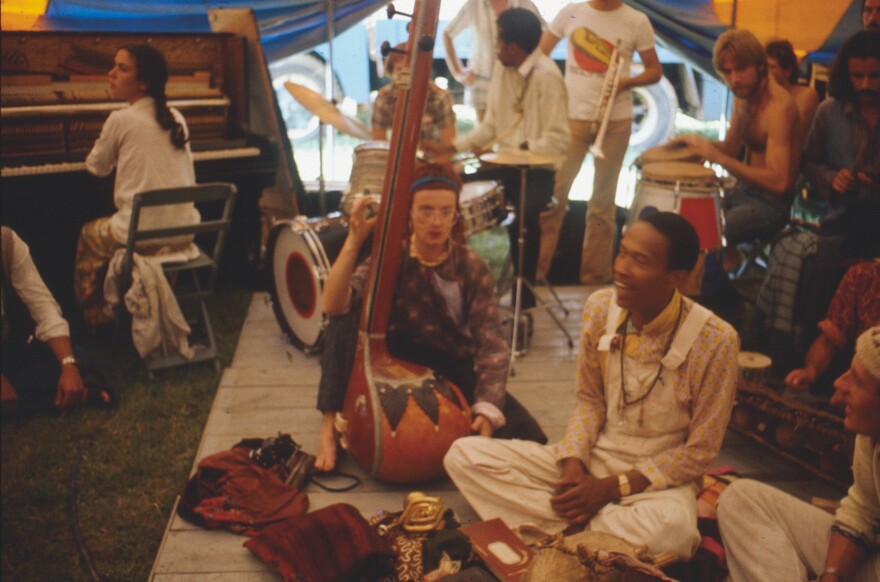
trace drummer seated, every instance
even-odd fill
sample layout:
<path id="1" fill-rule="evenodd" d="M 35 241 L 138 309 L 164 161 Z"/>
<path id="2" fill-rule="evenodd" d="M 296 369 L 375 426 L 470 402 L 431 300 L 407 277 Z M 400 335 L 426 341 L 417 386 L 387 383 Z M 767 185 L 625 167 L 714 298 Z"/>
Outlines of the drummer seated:
<path id="1" fill-rule="evenodd" d="M 728 248 L 757 240 L 768 241 L 785 226 L 788 220 L 802 149 L 802 135 L 798 110 L 793 97 L 768 76 L 768 61 L 763 45 L 751 32 L 743 29 L 728 30 L 718 38 L 713 51 L 713 66 L 735 95 L 734 108 L 730 125 L 723 141 L 712 142 L 698 135 L 687 135 L 676 138 L 673 143 L 684 143 L 694 149 L 702 159 L 722 167 L 738 181 L 724 197 L 725 237 Z"/>
<path id="2" fill-rule="evenodd" d="M 392 356 L 428 367 L 455 384 L 471 406 L 473 432 L 482 435 L 546 442 L 547 438 L 536 421 L 514 397 L 506 392 L 509 356 L 508 346 L 501 328 L 492 274 L 486 262 L 464 244 L 458 198 L 462 183 L 450 165 L 427 164 L 415 170 L 408 231 L 388 326 L 387 345 Z M 343 246 L 327 277 L 322 297 L 323 308 L 329 317 L 317 407 L 324 415 L 315 467 L 320 471 L 331 471 L 335 466 L 337 454 L 334 426 L 335 416 L 342 408 L 355 356 L 361 307 L 370 270 L 370 258 L 358 265 L 356 256 L 378 219 L 366 211 L 377 203 L 369 198 L 362 198 L 353 205 L 349 231 Z"/>
<path id="3" fill-rule="evenodd" d="M 450 94 L 431 81 L 428 85 L 428 93 L 421 128 L 420 139 L 423 143 L 440 144 L 446 149 L 450 149 L 456 136 L 456 118 L 453 108 L 453 101 Z M 385 74 L 392 82 L 380 89 L 373 105 L 371 121 L 373 140 L 387 141 L 392 127 L 397 94 L 397 80 L 404 62 L 406 43 L 402 43 L 393 48 L 385 60 Z M 442 162 L 449 161 L 450 155 L 436 157 L 435 161 Z M 426 149 L 422 144 L 421 149 Z"/>

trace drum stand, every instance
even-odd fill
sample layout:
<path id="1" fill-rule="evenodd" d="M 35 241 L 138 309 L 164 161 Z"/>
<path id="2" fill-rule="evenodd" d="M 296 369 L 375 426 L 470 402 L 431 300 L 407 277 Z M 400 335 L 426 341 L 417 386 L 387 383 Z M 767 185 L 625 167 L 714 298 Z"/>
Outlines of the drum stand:
<path id="1" fill-rule="evenodd" d="M 521 350 L 517 350 L 517 343 L 520 319 L 522 315 L 522 297 L 523 285 L 525 285 L 536 299 L 536 307 L 529 309 L 532 310 L 538 308 L 543 309 L 551 318 L 567 338 L 567 342 L 570 349 L 574 347 L 574 343 L 570 334 L 563 324 L 553 312 L 553 307 L 537 295 L 535 287 L 523 277 L 524 234 L 525 202 L 528 165 L 519 165 L 520 173 L 520 189 L 518 203 L 519 222 L 517 244 L 518 253 L 517 262 L 517 273 L 514 279 L 513 288 L 515 292 L 509 371 L 509 376 L 515 376 L 515 362 L 518 355 L 525 355 L 525 347 Z M 561 303 L 555 293 L 551 290 L 558 303 Z M 525 330 L 524 337 L 529 331 Z"/>

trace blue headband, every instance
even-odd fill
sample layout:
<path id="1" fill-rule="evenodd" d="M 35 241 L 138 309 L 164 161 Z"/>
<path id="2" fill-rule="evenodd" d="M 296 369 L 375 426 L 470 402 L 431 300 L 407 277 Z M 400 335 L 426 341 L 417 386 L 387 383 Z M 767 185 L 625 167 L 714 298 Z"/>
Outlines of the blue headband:
<path id="1" fill-rule="evenodd" d="M 439 183 L 447 185 L 457 194 L 459 193 L 461 189 L 460 185 L 451 179 L 443 176 L 428 176 L 417 180 L 411 185 L 410 192 L 413 193 L 422 186 L 432 183 Z"/>

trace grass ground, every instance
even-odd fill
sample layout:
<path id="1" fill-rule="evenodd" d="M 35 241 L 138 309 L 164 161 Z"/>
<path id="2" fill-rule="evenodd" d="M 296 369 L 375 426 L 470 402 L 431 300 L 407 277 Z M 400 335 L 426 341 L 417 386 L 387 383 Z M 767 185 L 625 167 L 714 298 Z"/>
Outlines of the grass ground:
<path id="1" fill-rule="evenodd" d="M 176 496 L 184 487 L 220 378 L 209 363 L 157 372 L 151 381 L 129 341 L 96 340 L 86 345 L 92 358 L 118 393 L 120 406 L 111 412 L 89 409 L 76 413 L 26 419 L 4 419 L 2 426 L 0 489 L 2 500 L 2 530 L 0 534 L 0 577 L 5 580 L 27 581 L 62 580 L 144 580 L 148 575 Z M 230 363 L 251 297 L 251 291 L 226 287 L 218 289 L 210 307 L 223 365 Z"/>

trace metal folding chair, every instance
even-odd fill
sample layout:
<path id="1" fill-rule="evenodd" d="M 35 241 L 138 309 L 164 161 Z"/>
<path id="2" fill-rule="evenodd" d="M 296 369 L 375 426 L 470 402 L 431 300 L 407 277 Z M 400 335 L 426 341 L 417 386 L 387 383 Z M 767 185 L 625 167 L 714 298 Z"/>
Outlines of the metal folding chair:
<path id="1" fill-rule="evenodd" d="M 237 189 L 233 183 L 209 183 L 192 186 L 148 191 L 137 194 L 134 198 L 128 239 L 126 243 L 122 269 L 122 289 L 128 289 L 131 283 L 134 253 L 148 241 L 188 235 L 200 237 L 196 242 L 210 247 L 211 253 L 204 252 L 200 246 L 197 258 L 181 262 L 167 262 L 162 264 L 163 270 L 194 334 L 201 328 L 206 344 L 195 351 L 195 357 L 190 360 L 177 353 L 169 353 L 167 346 L 163 346 L 162 353 L 152 355 L 144 361 L 151 374 L 153 370 L 213 360 L 219 374 L 220 365 L 213 331 L 206 301 L 213 293 L 219 264 L 226 236 L 229 230 Z M 146 230 L 137 228 L 141 212 L 146 208 L 189 202 L 199 204 L 223 203 L 221 216 L 216 219 L 204 219 L 199 223 L 190 225 Z"/>

